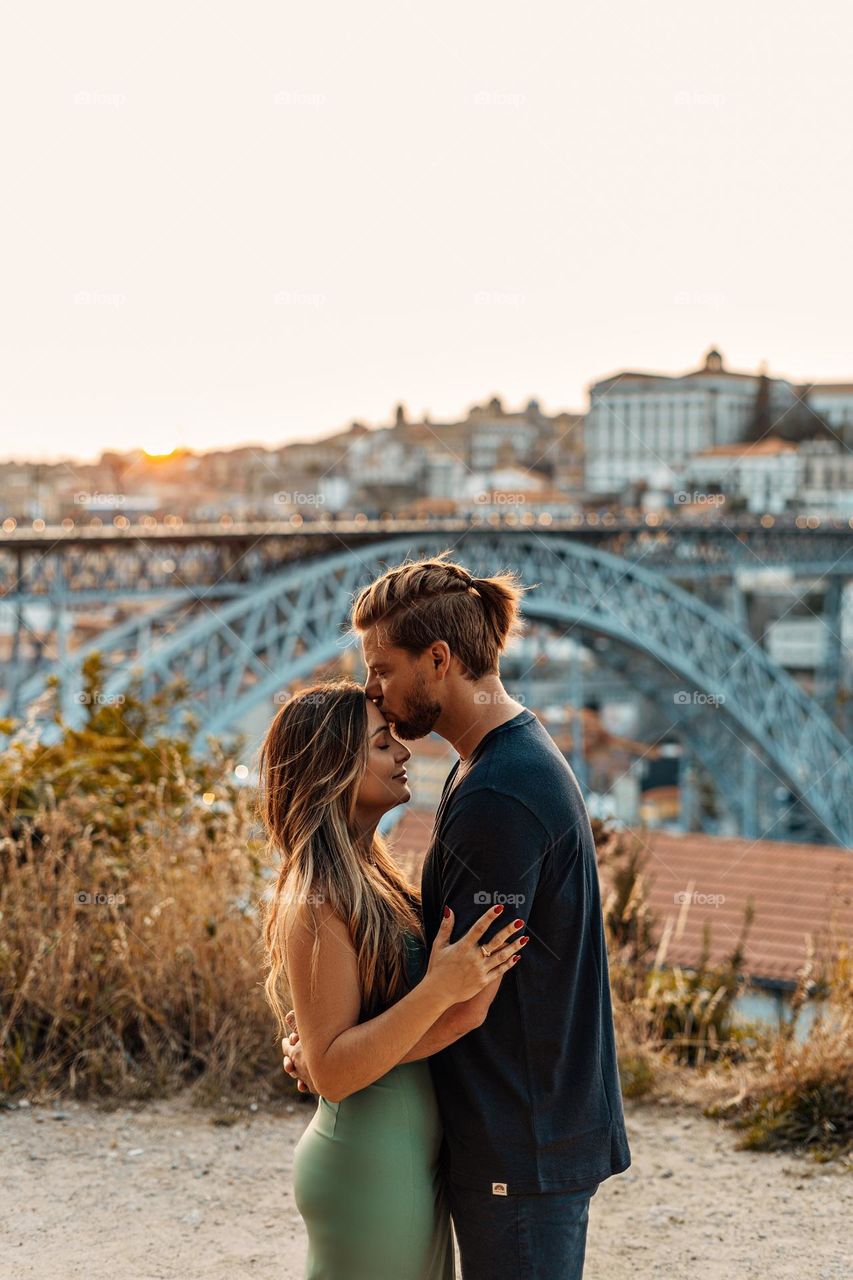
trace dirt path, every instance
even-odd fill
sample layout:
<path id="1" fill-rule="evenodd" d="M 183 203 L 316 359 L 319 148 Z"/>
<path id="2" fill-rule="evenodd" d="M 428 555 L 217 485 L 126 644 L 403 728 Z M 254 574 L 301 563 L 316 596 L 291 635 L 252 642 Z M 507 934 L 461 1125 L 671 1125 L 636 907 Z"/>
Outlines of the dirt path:
<path id="1" fill-rule="evenodd" d="M 109 1113 L 71 1102 L 55 1120 L 49 1107 L 0 1111 L 0 1278 L 7 1280 L 302 1280 L 305 1236 L 290 1188 L 292 1149 L 312 1112 L 312 1105 L 298 1102 L 290 1110 L 262 1108 L 223 1125 L 179 1100 Z M 634 1164 L 627 1173 L 604 1184 L 592 1201 L 587 1270 L 588 1280 L 741 1280 L 840 1280 L 853 1274 L 843 1259 L 853 1213 L 853 1181 L 837 1170 L 797 1158 L 737 1153 L 731 1133 L 716 1123 L 675 1107 L 629 1108 L 627 1114 Z"/>

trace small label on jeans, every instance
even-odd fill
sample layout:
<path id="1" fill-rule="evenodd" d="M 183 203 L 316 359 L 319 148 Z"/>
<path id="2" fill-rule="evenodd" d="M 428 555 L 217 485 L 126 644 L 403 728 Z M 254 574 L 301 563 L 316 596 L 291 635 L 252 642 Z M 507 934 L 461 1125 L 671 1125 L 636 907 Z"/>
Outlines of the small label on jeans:
<path id="1" fill-rule="evenodd" d="M 500 1182 L 492 1182 L 492 1193 L 495 1195 L 507 1195 L 507 1184 Z"/>

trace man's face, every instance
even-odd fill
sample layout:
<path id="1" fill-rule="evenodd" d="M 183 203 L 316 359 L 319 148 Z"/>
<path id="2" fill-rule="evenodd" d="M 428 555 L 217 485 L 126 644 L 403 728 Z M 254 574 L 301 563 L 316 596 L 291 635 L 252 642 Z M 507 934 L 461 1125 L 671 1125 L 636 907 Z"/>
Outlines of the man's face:
<path id="1" fill-rule="evenodd" d="M 367 675 L 365 687 L 366 696 L 375 702 L 399 739 L 410 740 L 425 737 L 432 731 L 441 713 L 442 707 L 435 694 L 436 686 L 428 683 L 427 672 L 431 669 L 429 652 L 416 657 L 405 650 L 381 645 L 375 627 L 364 633 L 362 646 Z"/>

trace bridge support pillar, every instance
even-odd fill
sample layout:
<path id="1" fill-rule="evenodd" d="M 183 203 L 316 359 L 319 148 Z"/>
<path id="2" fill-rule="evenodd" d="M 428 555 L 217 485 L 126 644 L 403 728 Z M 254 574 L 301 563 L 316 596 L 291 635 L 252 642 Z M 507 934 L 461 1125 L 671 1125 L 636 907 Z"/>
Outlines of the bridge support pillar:
<path id="1" fill-rule="evenodd" d="M 587 792 L 588 781 L 584 747 L 583 700 L 583 670 L 582 666 L 583 652 L 582 645 L 575 643 L 571 664 L 570 683 L 570 699 L 573 710 L 572 721 L 572 768 L 582 792 Z"/>
<path id="2" fill-rule="evenodd" d="M 746 594 L 738 579 L 738 575 L 734 574 L 729 585 L 728 613 L 733 622 L 743 631 L 750 635 L 750 629 Z"/>
<path id="3" fill-rule="evenodd" d="M 843 649 L 841 637 L 843 583 L 838 579 L 832 579 L 825 594 L 822 619 L 824 624 L 824 650 L 816 673 L 815 686 L 815 698 L 834 721 L 836 715 L 838 698 L 842 681 L 842 659 Z"/>
<path id="4" fill-rule="evenodd" d="M 758 795 L 759 773 L 758 763 L 753 750 L 748 745 L 744 745 L 742 753 L 741 813 L 742 833 L 746 838 L 755 839 L 759 837 L 759 799 Z"/>

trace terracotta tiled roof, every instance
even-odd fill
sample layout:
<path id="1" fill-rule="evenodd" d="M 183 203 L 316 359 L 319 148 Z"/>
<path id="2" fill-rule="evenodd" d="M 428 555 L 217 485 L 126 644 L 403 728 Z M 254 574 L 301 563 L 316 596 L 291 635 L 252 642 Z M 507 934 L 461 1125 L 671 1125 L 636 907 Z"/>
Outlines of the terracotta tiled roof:
<path id="1" fill-rule="evenodd" d="M 830 928 L 836 940 L 853 940 L 853 850 L 831 847 L 646 830 L 637 834 L 647 852 L 647 896 L 655 921 L 657 938 L 671 921 L 672 929 L 664 963 L 690 966 L 700 959 L 706 922 L 711 926 L 711 963 L 720 962 L 730 954 L 738 941 L 747 900 L 753 900 L 755 915 L 746 943 L 744 972 L 753 979 L 792 984 L 806 957 L 806 935 L 812 935 L 819 960 L 831 954 Z M 390 836 L 395 856 L 417 885 L 432 831 L 433 811 L 408 808 Z"/>
<path id="2" fill-rule="evenodd" d="M 717 456 L 773 456 L 785 453 L 797 453 L 799 446 L 793 442 L 771 437 L 756 442 L 746 443 L 738 443 L 715 446 L 699 452 L 698 457 Z"/>
<path id="3" fill-rule="evenodd" d="M 705 923 L 711 926 L 711 962 L 719 961 L 731 953 L 738 939 L 748 899 L 753 901 L 755 914 L 745 947 L 745 972 L 756 979 L 792 982 L 806 957 L 806 935 L 812 935 L 818 954 L 829 954 L 829 928 L 834 925 L 837 938 L 853 939 L 853 850 L 824 846 L 648 831 L 637 833 L 647 853 L 648 900 L 660 933 L 669 918 L 674 924 L 665 963 L 694 964 L 701 952 Z"/>

